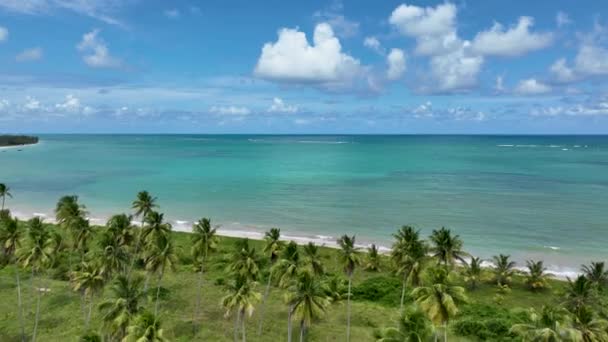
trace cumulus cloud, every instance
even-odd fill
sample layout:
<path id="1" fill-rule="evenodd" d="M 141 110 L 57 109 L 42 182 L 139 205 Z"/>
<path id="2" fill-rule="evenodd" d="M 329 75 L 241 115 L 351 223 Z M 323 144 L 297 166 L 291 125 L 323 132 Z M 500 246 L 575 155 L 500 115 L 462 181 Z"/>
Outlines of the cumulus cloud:
<path id="1" fill-rule="evenodd" d="M 4 27 L 0 26 L 0 42 L 3 42 L 7 40 L 8 39 L 9 31 Z"/>
<path id="2" fill-rule="evenodd" d="M 366 47 L 374 51 L 379 54 L 383 54 L 386 52 L 385 51 L 380 42 L 376 37 L 372 36 L 369 36 L 365 38 L 363 43 L 365 47 Z"/>
<path id="3" fill-rule="evenodd" d="M 33 48 L 27 49 L 18 54 L 14 59 L 18 62 L 25 62 L 36 61 L 42 59 L 43 55 L 43 51 L 41 47 L 37 47 Z"/>
<path id="4" fill-rule="evenodd" d="M 110 55 L 109 49 L 105 43 L 98 35 L 100 31 L 97 29 L 83 35 L 81 42 L 77 45 L 77 49 L 84 54 L 83 59 L 86 64 L 92 67 L 99 68 L 115 68 L 121 66 L 121 61 L 118 59 Z"/>
<path id="5" fill-rule="evenodd" d="M 553 42 L 553 35 L 550 33 L 534 33 L 529 30 L 534 24 L 534 18 L 524 16 L 519 18 L 517 25 L 511 26 L 508 30 L 501 23 L 495 23 L 491 29 L 477 33 L 472 44 L 472 49 L 477 53 L 484 55 L 505 56 L 509 57 L 520 56 L 530 52 L 548 47 Z"/>
<path id="6" fill-rule="evenodd" d="M 75 114 L 80 114 L 89 115 L 94 113 L 96 111 L 91 107 L 82 105 L 80 99 L 71 94 L 68 94 L 63 102 L 55 104 L 55 108 L 56 112 L 60 113 Z"/>
<path id="7" fill-rule="evenodd" d="M 515 89 L 515 93 L 522 95 L 539 95 L 548 93 L 551 91 L 551 87 L 533 78 L 529 79 L 526 79 L 519 82 Z"/>
<path id="8" fill-rule="evenodd" d="M 470 44 L 465 41 L 460 49 L 454 51 L 447 54 L 432 57 L 430 62 L 431 70 L 431 75 L 434 81 L 435 91 L 442 92 L 450 92 L 467 90 L 473 87 L 477 84 L 477 77 L 484 62 L 483 56 L 471 54 L 469 50 Z"/>
<path id="9" fill-rule="evenodd" d="M 387 56 L 387 62 L 388 66 L 387 73 L 387 78 L 390 80 L 396 80 L 402 77 L 406 70 L 406 60 L 404 52 L 401 49 L 393 48 Z"/>
<path id="10" fill-rule="evenodd" d="M 252 112 L 247 107 L 229 106 L 214 106 L 210 108 L 209 112 L 215 114 L 222 115 L 226 115 L 243 116 L 248 115 Z"/>
<path id="11" fill-rule="evenodd" d="M 265 79 L 282 82 L 321 84 L 342 83 L 347 82 L 360 73 L 362 68 L 359 61 L 346 53 L 342 52 L 342 47 L 331 26 L 325 22 L 315 26 L 312 45 L 309 43 L 305 33 L 294 29 L 282 28 L 278 33 L 278 39 L 275 43 L 270 42 L 265 44 L 254 71 L 255 76 Z"/>
<path id="12" fill-rule="evenodd" d="M 570 19 L 568 14 L 564 12 L 560 11 L 556 14 L 556 16 L 555 20 L 558 27 L 562 27 L 567 25 L 571 23 L 571 19 Z"/>
<path id="13" fill-rule="evenodd" d="M 268 107 L 268 112 L 271 113 L 294 113 L 298 112 L 298 107 L 294 105 L 289 105 L 284 102 L 281 98 L 275 97 L 274 99 L 273 97 L 273 102 L 269 108 Z"/>

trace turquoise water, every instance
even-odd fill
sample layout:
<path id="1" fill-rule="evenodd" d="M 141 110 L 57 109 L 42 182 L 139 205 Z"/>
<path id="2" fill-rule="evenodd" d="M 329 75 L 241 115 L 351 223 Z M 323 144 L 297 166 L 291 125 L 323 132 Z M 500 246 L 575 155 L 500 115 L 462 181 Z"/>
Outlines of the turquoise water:
<path id="1" fill-rule="evenodd" d="M 42 135 L 40 145 L 0 150 L 0 181 L 9 184 L 14 196 L 8 205 L 24 217 L 41 212 L 51 217 L 55 202 L 63 194 L 77 194 L 87 206 L 93 219 L 104 219 L 111 214 L 128 210 L 136 192 L 146 189 L 158 197 L 162 210 L 178 229 L 186 229 L 193 220 L 206 215 L 227 230 L 238 231 L 242 235 L 261 232 L 272 226 L 280 227 L 286 235 L 331 241 L 343 233 L 355 234 L 361 243 L 374 242 L 388 246 L 393 232 L 403 224 L 416 225 L 427 235 L 434 228 L 446 226 L 463 236 L 466 249 L 485 258 L 500 252 L 510 254 L 520 261 L 530 258 L 542 258 L 557 270 L 575 269 L 581 262 L 607 258 L 608 236 L 608 136 L 297 136 L 107 135 Z"/>

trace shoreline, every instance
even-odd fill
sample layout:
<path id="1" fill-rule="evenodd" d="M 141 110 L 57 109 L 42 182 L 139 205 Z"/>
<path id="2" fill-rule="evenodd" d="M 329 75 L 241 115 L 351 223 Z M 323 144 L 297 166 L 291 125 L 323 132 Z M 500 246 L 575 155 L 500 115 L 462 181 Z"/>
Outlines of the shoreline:
<path id="1" fill-rule="evenodd" d="M 231 224 L 221 224 L 213 226 L 217 229 L 218 236 L 224 237 L 256 240 L 260 241 L 264 239 L 264 231 L 260 231 L 253 226 L 243 224 L 236 222 Z M 321 247 L 338 249 L 339 247 L 336 241 L 337 237 L 318 235 L 309 235 L 309 236 L 293 234 L 293 232 L 288 232 L 286 235 L 283 229 L 280 241 L 294 241 L 299 245 L 303 245 L 312 242 Z M 546 273 L 550 275 L 554 279 L 564 281 L 570 278 L 574 278 L 581 274 L 579 270 L 557 265 L 556 269 L 548 267 Z M 11 211 L 12 215 L 20 220 L 26 221 L 34 217 L 40 217 L 47 223 L 55 224 L 56 220 L 45 213 L 34 212 L 29 215 L 25 214 L 19 210 Z M 172 230 L 176 232 L 191 233 L 193 222 L 184 220 L 166 220 L 172 225 Z M 109 217 L 92 217 L 86 217 L 93 226 L 97 226 L 104 227 Z M 380 253 L 386 255 L 390 253 L 391 247 L 376 243 Z M 492 261 L 488 259 L 482 259 L 482 268 L 489 269 L 493 267 Z M 526 272 L 526 267 L 520 262 L 513 268 L 520 272 Z M 372 242 L 368 243 L 357 243 L 355 246 L 362 249 L 366 249 L 371 246 Z M 134 225 L 139 226 L 142 222 L 137 220 L 131 220 Z"/>

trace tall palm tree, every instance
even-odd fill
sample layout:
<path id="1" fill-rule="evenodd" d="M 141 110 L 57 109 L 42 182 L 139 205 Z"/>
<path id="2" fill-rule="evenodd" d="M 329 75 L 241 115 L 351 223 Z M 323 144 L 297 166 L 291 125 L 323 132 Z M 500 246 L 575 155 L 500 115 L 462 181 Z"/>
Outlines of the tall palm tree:
<path id="1" fill-rule="evenodd" d="M 157 316 L 148 312 L 143 312 L 137 316 L 132 324 L 127 329 L 127 334 L 123 340 L 123 342 L 164 342 L 168 341 L 163 335 L 163 330 L 161 327 L 161 322 Z"/>
<path id="2" fill-rule="evenodd" d="M 133 243 L 134 239 L 134 235 L 132 223 L 132 216 L 125 214 L 119 214 L 111 217 L 107 222 L 106 226 L 108 231 L 112 237 L 116 241 L 119 246 L 128 247 Z"/>
<path id="3" fill-rule="evenodd" d="M 88 222 L 85 218 L 87 214 L 85 207 L 78 202 L 78 196 L 74 195 L 68 195 L 60 198 L 56 205 L 55 214 L 57 223 L 68 235 L 72 237 L 72 251 L 76 251 L 78 246 L 86 245 L 88 238 L 87 230 Z M 69 271 L 70 275 L 72 272 L 72 262 L 71 253 L 68 254 Z M 85 233 L 79 233 L 82 229 Z"/>
<path id="4" fill-rule="evenodd" d="M 431 250 L 432 256 L 438 259 L 438 263 L 442 263 L 447 266 L 453 266 L 457 260 L 463 263 L 466 263 L 465 258 L 470 255 L 463 250 L 463 242 L 458 235 L 452 235 L 450 230 L 443 227 L 441 229 L 433 231 L 430 237 L 430 240 L 432 244 Z"/>
<path id="5" fill-rule="evenodd" d="M 510 284 L 512 277 L 514 273 L 514 268 L 516 263 L 510 260 L 510 256 L 501 254 L 497 256 L 493 256 L 494 266 L 494 270 L 495 280 L 498 285 L 506 285 Z"/>
<path id="6" fill-rule="evenodd" d="M 563 309 L 552 307 L 544 306 L 539 314 L 533 308 L 529 312 L 528 322 L 513 325 L 509 332 L 520 337 L 525 341 L 536 341 L 551 342 L 576 340 L 575 332 L 569 328 L 568 318 Z"/>
<path id="7" fill-rule="evenodd" d="M 6 197 L 12 198 L 12 194 L 10 193 L 10 189 L 6 184 L 2 183 L 0 183 L 0 197 L 2 197 L 2 201 L 1 210 L 4 211 Z"/>
<path id="8" fill-rule="evenodd" d="M 573 313 L 574 320 L 572 328 L 574 330 L 578 340 L 584 342 L 608 341 L 608 322 L 604 319 L 596 318 L 592 310 L 588 306 L 583 306 Z"/>
<path id="9" fill-rule="evenodd" d="M 157 239 L 155 243 L 145 252 L 146 270 L 151 273 L 158 275 L 154 315 L 157 316 L 158 312 L 159 298 L 162 279 L 167 268 L 168 269 L 174 270 L 177 262 L 177 255 L 169 235 L 166 237 Z"/>
<path id="10" fill-rule="evenodd" d="M 327 296 L 331 303 L 337 303 L 341 301 L 346 297 L 348 288 L 347 285 L 348 283 L 341 275 L 335 274 L 329 277 L 325 278 L 324 282 L 324 286 L 325 292 Z"/>
<path id="11" fill-rule="evenodd" d="M 452 285 L 449 280 L 449 270 L 445 267 L 440 267 L 430 269 L 430 285 L 416 288 L 412 292 L 412 297 L 415 298 L 416 304 L 427 314 L 429 318 L 434 324 L 442 326 L 444 331 L 444 340 L 447 341 L 447 329 L 450 319 L 457 315 L 458 311 L 458 305 L 467 301 L 464 288 L 459 286 Z"/>
<path id="12" fill-rule="evenodd" d="M 38 284 L 36 306 L 36 310 L 34 328 L 32 340 L 35 342 L 36 338 L 40 312 L 40 302 L 42 290 L 40 284 L 37 280 L 38 275 L 46 270 L 53 260 L 53 239 L 48 229 L 44 226 L 42 220 L 38 217 L 28 220 L 28 231 L 26 236 L 27 242 L 27 246 L 20 251 L 20 259 L 23 266 L 32 268 L 33 279 Z"/>
<path id="13" fill-rule="evenodd" d="M 273 267 L 279 258 L 282 249 L 284 245 L 280 239 L 280 228 L 271 228 L 269 231 L 265 232 L 264 241 L 265 242 L 263 251 L 265 255 L 268 255 L 269 265 L 269 272 L 266 286 L 262 300 L 258 328 L 258 335 L 262 334 L 264 316 L 265 312 L 265 307 L 266 301 L 269 295 L 272 279 L 273 271 L 272 273 Z"/>
<path id="14" fill-rule="evenodd" d="M 400 309 L 403 309 L 407 283 L 409 283 L 414 286 L 419 286 L 421 275 L 428 249 L 426 243 L 420 239 L 419 231 L 410 226 L 402 226 L 397 233 L 393 235 L 395 239 L 391 251 L 391 259 L 396 268 L 396 273 L 401 274 L 403 278 L 402 283 L 402 287 L 400 303 Z"/>
<path id="15" fill-rule="evenodd" d="M 146 244 L 152 244 L 159 239 L 164 238 L 169 234 L 172 228 L 171 224 L 164 222 L 164 214 L 153 211 L 149 211 L 144 220 L 144 224 L 143 228 L 141 232 L 141 237 Z"/>
<path id="16" fill-rule="evenodd" d="M 360 265 L 360 260 L 358 248 L 355 247 L 355 236 L 344 235 L 337 241 L 340 248 L 339 251 L 339 257 L 340 263 L 343 267 L 345 273 L 348 278 L 348 286 L 347 309 L 347 326 L 346 341 L 350 342 L 350 314 L 351 308 L 350 304 L 351 300 L 352 279 L 356 266 Z"/>
<path id="17" fill-rule="evenodd" d="M 230 256 L 231 261 L 228 267 L 229 272 L 254 281 L 258 278 L 260 272 L 259 263 L 259 258 L 254 247 L 250 246 L 248 239 L 238 240 L 235 244 L 234 250 Z"/>
<path id="18" fill-rule="evenodd" d="M 366 271 L 374 272 L 378 272 L 380 270 L 381 260 L 378 248 L 375 244 L 372 244 L 368 249 L 367 253 L 367 257 L 365 261 L 365 263 L 363 267 Z"/>
<path id="19" fill-rule="evenodd" d="M 112 284 L 109 289 L 111 296 L 99 305 L 99 309 L 102 313 L 104 324 L 114 338 L 120 340 L 124 337 L 127 328 L 131 323 L 134 318 L 142 309 L 140 304 L 145 298 L 146 294 L 142 288 L 143 278 L 137 276 L 129 278 L 123 275 L 119 275 Z"/>
<path id="20" fill-rule="evenodd" d="M 279 281 L 279 286 L 283 288 L 288 288 L 296 278 L 302 266 L 302 261 L 300 257 L 297 244 L 291 240 L 281 252 L 281 258 L 276 263 L 271 270 L 271 273 L 277 274 Z M 291 342 L 292 334 L 292 322 L 293 308 L 291 304 L 288 303 L 288 342 Z"/>
<path id="21" fill-rule="evenodd" d="M 237 273 L 236 272 L 234 281 L 231 281 L 226 287 L 227 295 L 222 298 L 222 305 L 226 310 L 225 316 L 229 317 L 233 312 L 235 316 L 234 340 L 236 342 L 238 339 L 239 322 L 242 335 L 242 341 L 246 342 L 246 333 L 245 324 L 246 316 L 251 316 L 254 310 L 254 306 L 260 299 L 260 294 L 254 290 L 256 283 L 250 278 Z"/>
<path id="22" fill-rule="evenodd" d="M 596 286 L 599 291 L 601 291 L 608 286 L 608 269 L 605 268 L 605 262 L 591 262 L 591 265 L 583 265 L 581 269 L 583 273 L 587 278 L 589 280 Z"/>
<path id="23" fill-rule="evenodd" d="M 98 241 L 99 248 L 98 259 L 100 262 L 100 267 L 101 273 L 106 280 L 112 279 L 115 274 L 124 273 L 130 257 L 125 246 L 121 244 L 121 239 L 116 236 L 114 232 L 108 230 L 102 233 Z"/>
<path id="24" fill-rule="evenodd" d="M 132 209 L 134 209 L 136 217 L 140 217 L 141 224 L 141 228 L 140 232 L 136 236 L 136 244 L 134 253 L 135 255 L 130 266 L 128 273 L 130 277 L 130 275 L 135 262 L 139 255 L 140 250 L 143 238 L 142 237 L 143 232 L 145 223 L 145 219 L 148 215 L 151 212 L 159 206 L 156 203 L 156 197 L 152 197 L 147 191 L 140 191 L 137 195 L 136 200 L 132 204 Z"/>
<path id="25" fill-rule="evenodd" d="M 25 335 L 23 318 L 23 314 L 21 292 L 21 286 L 19 270 L 19 264 L 16 262 L 15 257 L 16 252 L 21 246 L 21 240 L 23 233 L 16 218 L 8 217 L 0 221 L 0 247 L 6 255 L 9 263 L 15 263 L 15 272 L 17 291 L 17 301 L 18 303 L 17 308 L 22 341 L 25 341 Z"/>
<path id="26" fill-rule="evenodd" d="M 201 301 L 204 267 L 208 257 L 211 252 L 216 250 L 217 242 L 216 229 L 211 227 L 211 221 L 207 218 L 202 218 L 192 227 L 192 242 L 191 253 L 195 261 L 196 268 L 198 269 L 199 276 L 197 298 L 193 321 L 196 328 L 199 320 L 199 312 Z"/>
<path id="27" fill-rule="evenodd" d="M 322 276 L 326 273 L 322 262 L 320 257 L 319 250 L 318 246 L 312 242 L 308 242 L 308 244 L 304 245 L 303 250 L 305 256 L 304 261 L 305 265 L 309 268 L 315 276 Z"/>
<path id="28" fill-rule="evenodd" d="M 584 306 L 591 305 L 596 297 L 595 289 L 594 284 L 583 275 L 579 275 L 574 281 L 567 277 L 568 282 L 568 286 L 566 290 L 565 296 L 564 306 L 572 312 L 575 312 Z"/>
<path id="29" fill-rule="evenodd" d="M 424 312 L 415 306 L 408 306 L 403 312 L 398 321 L 398 327 L 386 328 L 378 332 L 376 342 L 427 342 L 434 333 L 434 328 Z"/>
<path id="30" fill-rule="evenodd" d="M 464 272 L 464 276 L 465 280 L 469 285 L 470 289 L 476 289 L 478 283 L 480 282 L 482 269 L 481 268 L 481 259 L 477 257 L 472 257 L 467 265 Z"/>
<path id="31" fill-rule="evenodd" d="M 545 289 L 548 285 L 547 281 L 548 275 L 544 266 L 543 261 L 527 260 L 526 265 L 528 272 L 526 276 L 526 285 L 533 291 L 541 290 Z"/>
<path id="32" fill-rule="evenodd" d="M 88 243 L 93 234 L 93 230 L 90 224 L 89 220 L 80 217 L 75 220 L 73 226 L 72 225 L 74 235 L 73 242 L 73 250 L 79 252 L 81 261 L 82 263 L 84 260 L 84 256 L 88 251 Z"/>
<path id="33" fill-rule="evenodd" d="M 88 297 L 89 303 L 89 309 L 85 319 L 85 330 L 88 330 L 95 295 L 99 293 L 103 288 L 105 284 L 105 280 L 100 266 L 92 262 L 83 262 L 79 270 L 75 272 L 72 278 L 73 287 L 75 291 L 81 292 L 84 294 L 85 298 Z"/>
<path id="34" fill-rule="evenodd" d="M 318 319 L 325 311 L 329 304 L 329 300 L 321 283 L 318 275 L 305 268 L 298 274 L 297 278 L 289 290 L 287 297 L 287 301 L 292 308 L 295 318 L 300 321 L 300 342 L 303 342 L 307 329 L 311 326 L 312 322 Z"/>

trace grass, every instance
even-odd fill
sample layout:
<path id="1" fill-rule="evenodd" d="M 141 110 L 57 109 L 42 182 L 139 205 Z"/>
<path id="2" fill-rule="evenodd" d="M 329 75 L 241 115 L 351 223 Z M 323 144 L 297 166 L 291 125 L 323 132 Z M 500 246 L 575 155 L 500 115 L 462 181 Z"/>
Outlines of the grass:
<path id="1" fill-rule="evenodd" d="M 168 290 L 167 296 L 161 300 L 160 311 L 165 337 L 172 341 L 228 341 L 233 339 L 233 317 L 227 318 L 220 302 L 224 294 L 222 283 L 228 279 L 221 262 L 222 255 L 231 249 L 236 238 L 220 237 L 219 249 L 210 259 L 204 278 L 200 330 L 193 331 L 192 318 L 196 297 L 198 275 L 194 273 L 191 266 L 189 234 L 174 232 L 174 241 L 179 248 L 180 262 L 175 272 L 167 272 L 161 285 Z M 38 341 L 72 341 L 84 332 L 84 316 L 81 310 L 80 297 L 69 288 L 69 283 L 44 277 L 45 286 L 51 289 L 50 293 L 44 294 L 41 303 L 41 317 L 39 325 Z M 507 309 L 539 307 L 545 304 L 556 304 L 560 302 L 560 294 L 565 285 L 563 281 L 550 280 L 551 288 L 540 293 L 534 293 L 525 288 L 522 276 L 516 276 L 510 293 L 505 295 L 500 306 L 495 301 L 497 287 L 489 282 L 491 275 L 486 273 L 485 279 L 475 291 L 468 291 L 469 302 L 461 308 L 464 313 L 476 312 L 485 305 Z M 398 315 L 399 293 L 386 295 L 380 299 L 371 301 L 353 296 L 351 341 L 373 341 L 374 329 L 394 325 Z M 264 329 L 261 335 L 257 334 L 259 307 L 247 321 L 248 341 L 285 341 L 287 333 L 287 308 L 283 301 L 284 291 L 273 287 L 267 302 Z M 20 341 L 17 311 L 17 296 L 13 265 L 0 270 L 0 342 Z M 346 327 L 346 306 L 344 302 L 332 304 L 322 319 L 314 323 L 309 332 L 309 341 L 341 341 L 345 339 Z M 27 334 L 31 334 L 33 328 L 36 297 L 33 290 L 30 275 L 21 269 L 24 314 Z M 355 273 L 353 284 L 355 294 L 359 285 L 370 279 L 367 283 L 375 283 L 374 278 L 394 278 L 388 271 L 368 272 L 358 269 Z M 321 254 L 328 272 L 341 273 L 335 249 L 321 248 Z M 91 327 L 97 330 L 102 326 L 99 312 L 94 308 Z M 467 337 L 456 336 L 450 331 L 450 341 L 470 341 Z M 263 241 L 250 241 L 259 253 L 262 249 Z M 298 325 L 294 323 L 294 341 L 298 334 Z M 144 304 L 153 311 L 153 301 Z M 258 291 L 263 292 L 264 283 L 258 285 Z M 458 319 L 468 318 L 463 314 Z M 96 297 L 97 304 L 102 299 Z M 107 296 L 107 291 L 100 295 Z"/>

